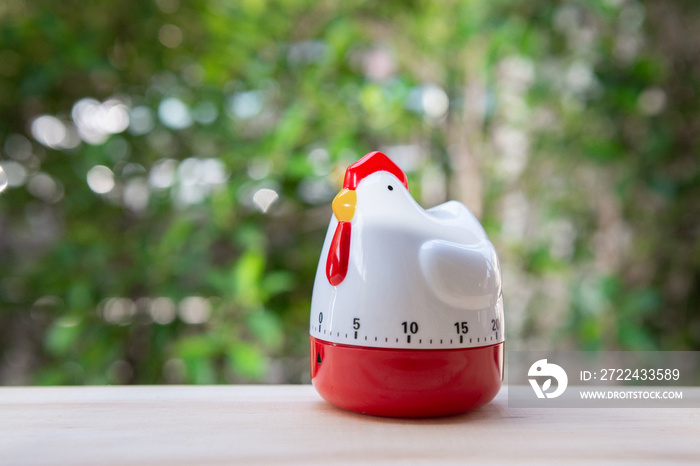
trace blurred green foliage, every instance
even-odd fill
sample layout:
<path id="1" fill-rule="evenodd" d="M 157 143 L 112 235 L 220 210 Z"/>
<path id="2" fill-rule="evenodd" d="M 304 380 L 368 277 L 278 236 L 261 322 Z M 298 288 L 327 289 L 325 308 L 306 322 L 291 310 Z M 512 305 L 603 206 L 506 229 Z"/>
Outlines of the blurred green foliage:
<path id="1" fill-rule="evenodd" d="M 452 198 L 462 200 L 480 216 L 502 259 L 510 348 L 700 349 L 700 174 L 698 152 L 700 140 L 700 39 L 692 26 L 700 17 L 696 3 L 625 0 L 514 2 L 445 1 L 373 2 L 174 0 L 103 2 L 6 0 L 0 7 L 0 158 L 10 185 L 0 196 L 0 382 L 45 384 L 283 382 L 306 381 L 307 327 L 311 288 L 334 194 L 345 167 L 369 150 L 383 149 L 409 172 L 412 194 L 426 206 Z"/>

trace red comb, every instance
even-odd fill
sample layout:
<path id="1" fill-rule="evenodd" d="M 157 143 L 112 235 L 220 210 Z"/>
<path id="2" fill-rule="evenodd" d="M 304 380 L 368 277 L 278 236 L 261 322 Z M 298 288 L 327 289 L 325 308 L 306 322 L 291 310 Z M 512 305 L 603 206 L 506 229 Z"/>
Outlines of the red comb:
<path id="1" fill-rule="evenodd" d="M 347 168 L 345 176 L 343 188 L 348 189 L 355 190 L 362 179 L 371 174 L 380 171 L 386 171 L 396 176 L 404 185 L 408 190 L 408 181 L 404 172 L 390 159 L 384 154 L 378 151 L 374 151 L 367 154 L 359 160 Z"/>

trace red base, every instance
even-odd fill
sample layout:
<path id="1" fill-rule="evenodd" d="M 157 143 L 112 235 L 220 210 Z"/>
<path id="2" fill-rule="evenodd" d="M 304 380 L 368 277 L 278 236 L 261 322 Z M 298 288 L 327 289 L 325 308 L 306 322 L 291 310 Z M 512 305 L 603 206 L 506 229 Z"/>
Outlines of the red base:
<path id="1" fill-rule="evenodd" d="M 457 414 L 482 406 L 493 399 L 501 387 L 503 375 L 503 343 L 477 348 L 442 350 L 423 350 L 387 349 L 347 346 L 327 342 L 311 337 L 311 374 L 313 385 L 321 396 L 329 402 L 341 408 L 365 414 L 395 417 L 427 417 Z"/>

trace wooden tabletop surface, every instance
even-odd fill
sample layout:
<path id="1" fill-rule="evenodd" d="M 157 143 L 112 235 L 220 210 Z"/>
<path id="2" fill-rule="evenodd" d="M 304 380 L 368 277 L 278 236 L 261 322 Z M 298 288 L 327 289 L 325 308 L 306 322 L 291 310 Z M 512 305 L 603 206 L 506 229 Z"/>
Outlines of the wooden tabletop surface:
<path id="1" fill-rule="evenodd" d="M 324 402 L 309 385 L 283 386 L 153 386 L 105 387 L 0 387 L 0 465 L 32 465 L 41 464 L 76 465 L 337 464 L 591 464 L 700 464 L 700 409 L 517 409 L 508 407 L 505 387 L 491 404 L 464 415 L 424 420 L 379 418 L 342 411 Z M 684 397 L 700 397 L 700 388 L 684 388 Z"/>

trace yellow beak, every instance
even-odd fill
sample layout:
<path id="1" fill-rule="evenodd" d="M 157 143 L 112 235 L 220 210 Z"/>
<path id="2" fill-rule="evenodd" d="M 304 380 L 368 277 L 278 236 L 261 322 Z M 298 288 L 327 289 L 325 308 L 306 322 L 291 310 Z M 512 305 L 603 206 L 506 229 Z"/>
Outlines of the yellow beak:
<path id="1" fill-rule="evenodd" d="M 353 218 L 356 204 L 356 191 L 354 190 L 342 189 L 335 197 L 332 203 L 332 209 L 338 221 L 350 222 Z"/>

